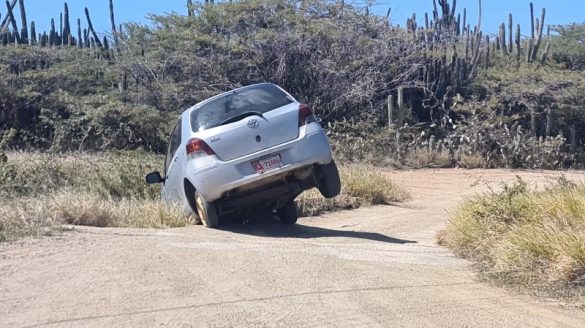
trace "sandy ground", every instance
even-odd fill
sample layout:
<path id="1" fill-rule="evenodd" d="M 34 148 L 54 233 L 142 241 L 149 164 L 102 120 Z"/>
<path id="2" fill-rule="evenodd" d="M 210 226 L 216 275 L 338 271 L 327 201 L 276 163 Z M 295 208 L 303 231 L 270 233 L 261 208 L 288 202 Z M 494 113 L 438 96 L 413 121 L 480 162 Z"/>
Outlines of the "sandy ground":
<path id="1" fill-rule="evenodd" d="M 463 197 L 485 190 L 487 182 L 513 181 L 518 174 L 534 185 L 541 185 L 558 173 L 493 170 L 425 170 L 388 173 L 412 192 L 414 200 L 405 204 L 356 210 L 301 220 L 297 226 L 283 226 L 276 222 L 262 222 L 228 226 L 221 230 L 209 230 L 198 226 L 163 231 L 145 230 L 77 228 L 60 236 L 0 246 L 0 327 L 13 327 L 273 327 L 585 327 L 585 311 L 564 309 L 553 303 L 514 293 L 478 281 L 468 262 L 456 258 L 446 250 L 436 245 L 436 234 L 446 223 L 450 211 Z M 585 180 L 585 173 L 565 173 L 571 178 Z"/>

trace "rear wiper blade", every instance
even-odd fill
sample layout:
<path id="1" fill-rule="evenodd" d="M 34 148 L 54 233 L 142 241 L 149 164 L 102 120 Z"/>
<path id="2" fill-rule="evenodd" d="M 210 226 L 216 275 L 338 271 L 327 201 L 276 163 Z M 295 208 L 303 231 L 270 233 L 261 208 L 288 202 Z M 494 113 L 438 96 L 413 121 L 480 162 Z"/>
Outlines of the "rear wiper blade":
<path id="1" fill-rule="evenodd" d="M 223 121 L 219 124 L 216 126 L 220 126 L 236 122 L 250 116 L 259 116 L 265 120 L 267 120 L 266 119 L 261 112 L 252 111 L 248 111 L 234 116 Z"/>

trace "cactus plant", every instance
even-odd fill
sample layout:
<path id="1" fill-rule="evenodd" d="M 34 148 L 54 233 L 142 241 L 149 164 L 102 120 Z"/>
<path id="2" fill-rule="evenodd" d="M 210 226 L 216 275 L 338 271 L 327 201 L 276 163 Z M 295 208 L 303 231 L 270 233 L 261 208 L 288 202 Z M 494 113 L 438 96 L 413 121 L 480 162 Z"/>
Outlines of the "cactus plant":
<path id="1" fill-rule="evenodd" d="M 193 4 L 192 0 L 188 0 L 187 3 L 188 16 L 190 17 L 193 16 L 193 12 L 192 9 L 193 11 L 192 7 L 193 9 Z"/>
<path id="2" fill-rule="evenodd" d="M 513 17 L 511 12 L 509 15 L 508 23 L 509 43 L 508 47 L 508 51 L 510 55 L 513 53 Z"/>
<path id="3" fill-rule="evenodd" d="M 502 50 L 502 54 L 506 56 L 508 55 L 508 52 L 506 42 L 506 28 L 504 23 L 503 23 L 500 25 L 499 34 L 500 48 Z"/>
<path id="4" fill-rule="evenodd" d="M 86 29 L 84 29 L 84 36 L 83 41 L 84 39 L 84 47 L 86 48 L 90 48 L 91 44 L 90 45 L 89 35 L 89 31 Z"/>
<path id="5" fill-rule="evenodd" d="M 45 33 L 47 32 L 43 32 L 43 33 L 40 38 L 40 43 L 41 47 L 45 47 L 48 46 L 49 42 L 49 36 Z"/>
<path id="6" fill-rule="evenodd" d="M 27 44 L 29 43 L 28 22 L 27 24 L 26 12 L 24 2 L 24 0 L 19 0 L 19 6 L 21 17 L 21 23 L 22 25 L 20 35 L 21 40 L 20 44 Z"/>
<path id="7" fill-rule="evenodd" d="M 398 127 L 402 126 L 404 124 L 404 120 L 406 107 L 404 97 L 404 87 L 399 87 L 398 90 L 398 104 L 397 123 Z"/>
<path id="8" fill-rule="evenodd" d="M 529 41 L 527 45 L 526 54 L 526 62 L 530 62 L 531 60 L 532 55 L 531 53 L 533 49 L 533 40 L 531 39 L 529 39 Z"/>
<path id="9" fill-rule="evenodd" d="M 530 18 L 531 24 L 531 39 L 534 40 L 535 36 L 534 18 L 534 7 L 532 1 L 530 4 L 530 14 L 531 20 Z"/>
<path id="10" fill-rule="evenodd" d="M 97 34 L 94 29 L 93 26 L 90 16 L 89 10 L 86 6 L 85 10 L 85 14 L 87 19 L 88 25 L 88 30 L 93 36 L 93 42 L 97 47 L 102 48 L 103 46 L 98 35 Z"/>
<path id="11" fill-rule="evenodd" d="M 9 20 L 9 15 L 7 14 L 2 21 L 0 25 L 0 28 L 1 32 L 6 32 L 6 31 L 8 28 L 10 23 Z M 12 3 L 10 3 L 10 9 L 14 9 L 17 2 L 17 0 L 12 0 Z"/>
<path id="12" fill-rule="evenodd" d="M 55 29 L 55 22 L 53 18 L 51 18 L 51 28 L 49 34 L 49 40 L 48 45 L 51 46 L 51 47 L 56 45 L 56 39 L 57 37 Z"/>
<path id="13" fill-rule="evenodd" d="M 31 21 L 31 35 L 30 33 L 31 39 L 31 43 L 32 45 L 36 45 L 37 43 L 37 38 L 35 22 L 33 21 Z"/>
<path id="14" fill-rule="evenodd" d="M 486 43 L 488 46 L 486 52 L 485 69 L 486 71 L 489 67 L 490 59 L 489 60 L 490 54 L 490 50 L 489 46 L 490 44 L 490 40 L 489 35 L 486 35 Z"/>
<path id="15" fill-rule="evenodd" d="M 112 34 L 114 41 L 114 46 L 117 48 L 119 44 L 118 35 L 116 28 L 115 20 L 114 9 L 113 0 L 109 0 L 109 4 L 110 18 L 111 24 Z"/>
<path id="16" fill-rule="evenodd" d="M 393 128 L 394 112 L 393 96 L 391 95 L 389 95 L 387 99 L 388 115 L 389 128 L 391 129 Z"/>
<path id="17" fill-rule="evenodd" d="M 62 45 L 64 44 L 63 33 L 63 13 L 60 13 L 60 19 L 59 32 L 57 40 L 58 41 L 58 45 Z"/>
<path id="18" fill-rule="evenodd" d="M 545 64 L 546 60 L 547 60 L 549 51 L 550 51 L 550 48 L 551 44 L 549 39 L 546 44 L 544 52 L 542 53 L 541 60 L 541 64 Z"/>
<path id="19" fill-rule="evenodd" d="M 81 49 L 82 48 L 83 48 L 82 28 L 81 27 L 81 19 L 78 18 L 77 21 L 77 47 Z"/>
<path id="20" fill-rule="evenodd" d="M 538 27 L 536 40 L 534 40 L 534 48 L 532 49 L 530 61 L 532 61 L 536 60 L 536 58 L 541 42 L 545 23 L 546 9 L 544 8 L 542 9 L 541 18 Z"/>
<path id="21" fill-rule="evenodd" d="M 70 34 L 71 36 L 71 31 L 69 14 L 69 10 L 67 2 L 64 3 L 63 22 L 63 26 L 62 37 L 64 41 L 64 45 L 65 43 L 70 44 L 69 39 Z"/>
<path id="22" fill-rule="evenodd" d="M 520 24 L 517 24 L 516 29 L 515 39 L 516 47 L 516 52 L 517 50 L 516 57 L 517 66 L 518 68 L 520 64 L 521 50 L 521 29 Z"/>
<path id="23" fill-rule="evenodd" d="M 17 24 L 13 14 L 12 7 L 8 0 L 6 0 L 7 12 L 8 23 L 12 25 L 14 33 L 11 33 L 11 38 L 14 38 L 14 40 L 9 40 L 9 43 L 15 42 L 19 44 L 21 43 L 20 35 L 19 34 Z"/>

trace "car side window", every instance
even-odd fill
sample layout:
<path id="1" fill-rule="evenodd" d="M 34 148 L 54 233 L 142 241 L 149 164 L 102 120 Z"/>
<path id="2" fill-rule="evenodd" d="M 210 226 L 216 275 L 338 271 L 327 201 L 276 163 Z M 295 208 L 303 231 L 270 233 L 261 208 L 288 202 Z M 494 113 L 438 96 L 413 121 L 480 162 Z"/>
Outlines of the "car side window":
<path id="1" fill-rule="evenodd" d="M 169 143 L 168 152 L 166 158 L 165 169 L 166 167 L 167 171 L 173 158 L 177 150 L 181 143 L 181 136 L 182 132 L 181 123 L 181 119 L 179 119 L 174 128 L 171 134 Z"/>

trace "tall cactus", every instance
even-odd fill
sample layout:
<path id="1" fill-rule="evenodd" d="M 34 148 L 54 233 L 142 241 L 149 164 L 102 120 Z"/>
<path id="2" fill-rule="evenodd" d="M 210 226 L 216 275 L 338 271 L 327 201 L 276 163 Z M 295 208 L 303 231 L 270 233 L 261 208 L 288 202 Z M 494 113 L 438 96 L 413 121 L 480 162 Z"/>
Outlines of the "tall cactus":
<path id="1" fill-rule="evenodd" d="M 516 29 L 515 41 L 516 45 L 516 52 L 517 50 L 516 57 L 516 62 L 518 68 L 520 66 L 521 48 L 521 29 L 520 24 L 517 24 Z"/>
<path id="2" fill-rule="evenodd" d="M 530 3 L 530 7 L 531 25 L 531 38 L 534 42 L 535 35 L 534 18 L 534 6 L 532 2 Z"/>
<path id="3" fill-rule="evenodd" d="M 545 22 L 546 10 L 544 7 L 542 10 L 540 23 L 538 27 L 537 36 L 536 40 L 534 42 L 534 47 L 531 54 L 531 61 L 532 61 L 536 60 L 538 51 L 541 43 L 544 28 Z"/>
<path id="4" fill-rule="evenodd" d="M 403 88 L 402 86 L 398 88 L 398 101 L 397 99 L 398 104 L 397 123 L 398 127 L 401 127 L 404 123 L 404 119 L 406 108 L 406 107 L 404 99 L 404 86 Z"/>
<path id="5" fill-rule="evenodd" d="M 464 8 L 463 15 L 462 27 L 464 31 L 462 32 L 465 32 L 466 27 L 467 12 L 466 8 Z"/>
<path id="6" fill-rule="evenodd" d="M 541 64 L 543 64 L 544 65 L 548 57 L 548 54 L 550 50 L 551 45 L 550 40 L 548 40 L 543 53 L 541 57 Z"/>
<path id="7" fill-rule="evenodd" d="M 112 34 L 114 41 L 114 46 L 117 48 L 119 44 L 118 34 L 116 30 L 115 17 L 114 13 L 114 9 L 113 0 L 109 0 L 109 4 L 110 18 L 111 24 Z"/>
<path id="8" fill-rule="evenodd" d="M 20 44 L 21 43 L 21 39 L 18 31 L 18 27 L 13 13 L 12 7 L 9 1 L 7 0 L 6 0 L 7 12 L 8 20 L 11 24 L 13 28 L 13 32 L 14 32 L 13 36 L 16 42 L 16 43 Z"/>
<path id="9" fill-rule="evenodd" d="M 188 0 L 187 3 L 188 16 L 191 17 L 193 16 L 193 4 L 192 0 Z"/>
<path id="10" fill-rule="evenodd" d="M 90 16 L 89 10 L 86 6 L 85 11 L 85 13 L 88 24 L 88 30 L 91 34 L 92 33 L 94 42 L 98 48 L 103 48 L 103 46 L 98 35 L 97 34 L 94 29 L 93 26 Z"/>
<path id="11" fill-rule="evenodd" d="M 89 32 L 87 29 L 84 29 L 84 35 L 83 40 L 85 49 L 86 48 L 90 48 L 91 44 L 90 45 Z"/>
<path id="12" fill-rule="evenodd" d="M 31 21 L 31 28 L 30 32 L 31 42 L 32 45 L 36 45 L 37 43 L 37 38 L 35 22 L 33 21 Z"/>
<path id="13" fill-rule="evenodd" d="M 6 14 L 0 25 L 0 33 L 6 32 L 8 28 L 10 23 L 8 14 Z M 14 9 L 17 2 L 17 0 L 12 0 L 12 3 L 10 3 L 10 8 L 13 9 Z"/>
<path id="14" fill-rule="evenodd" d="M 49 34 L 48 46 L 55 46 L 56 44 L 56 39 L 57 37 L 55 27 L 55 22 L 53 18 L 51 18 L 51 28 Z"/>
<path id="15" fill-rule="evenodd" d="M 486 54 L 485 69 L 487 70 L 489 67 L 490 61 L 489 56 L 490 58 L 490 49 L 489 44 L 490 46 L 490 40 L 489 35 L 486 35 L 486 44 L 488 45 L 487 47 Z"/>
<path id="16" fill-rule="evenodd" d="M 60 22 L 59 31 L 59 35 L 57 39 L 58 39 L 58 45 L 63 45 L 65 41 L 63 37 L 63 13 L 60 13 Z"/>
<path id="17" fill-rule="evenodd" d="M 19 0 L 19 5 L 21 17 L 21 23 L 22 25 L 20 35 L 21 40 L 21 44 L 28 44 L 29 42 L 28 24 L 27 20 L 25 7 L 24 0 Z"/>
<path id="18" fill-rule="evenodd" d="M 533 49 L 533 40 L 531 39 L 529 39 L 529 41 L 527 45 L 526 58 L 526 62 L 530 62 L 531 60 L 531 52 Z"/>
<path id="19" fill-rule="evenodd" d="M 509 45 L 508 50 L 509 54 L 512 54 L 513 52 L 514 47 L 513 46 L 513 18 L 512 13 L 509 14 L 508 25 L 509 41 Z"/>
<path id="20" fill-rule="evenodd" d="M 507 56 L 508 54 L 508 52 L 506 42 L 506 27 L 504 23 L 500 24 L 499 35 L 500 47 L 502 51 L 502 54 Z"/>
<path id="21" fill-rule="evenodd" d="M 70 19 L 69 14 L 69 10 L 67 2 L 64 3 L 63 24 L 63 30 L 62 35 L 64 42 L 62 43 L 69 43 L 69 37 L 71 34 Z"/>
<path id="22" fill-rule="evenodd" d="M 78 48 L 82 49 L 84 45 L 84 40 L 83 40 L 81 24 L 81 19 L 78 18 L 77 21 L 77 31 L 78 37 L 77 44 Z"/>

